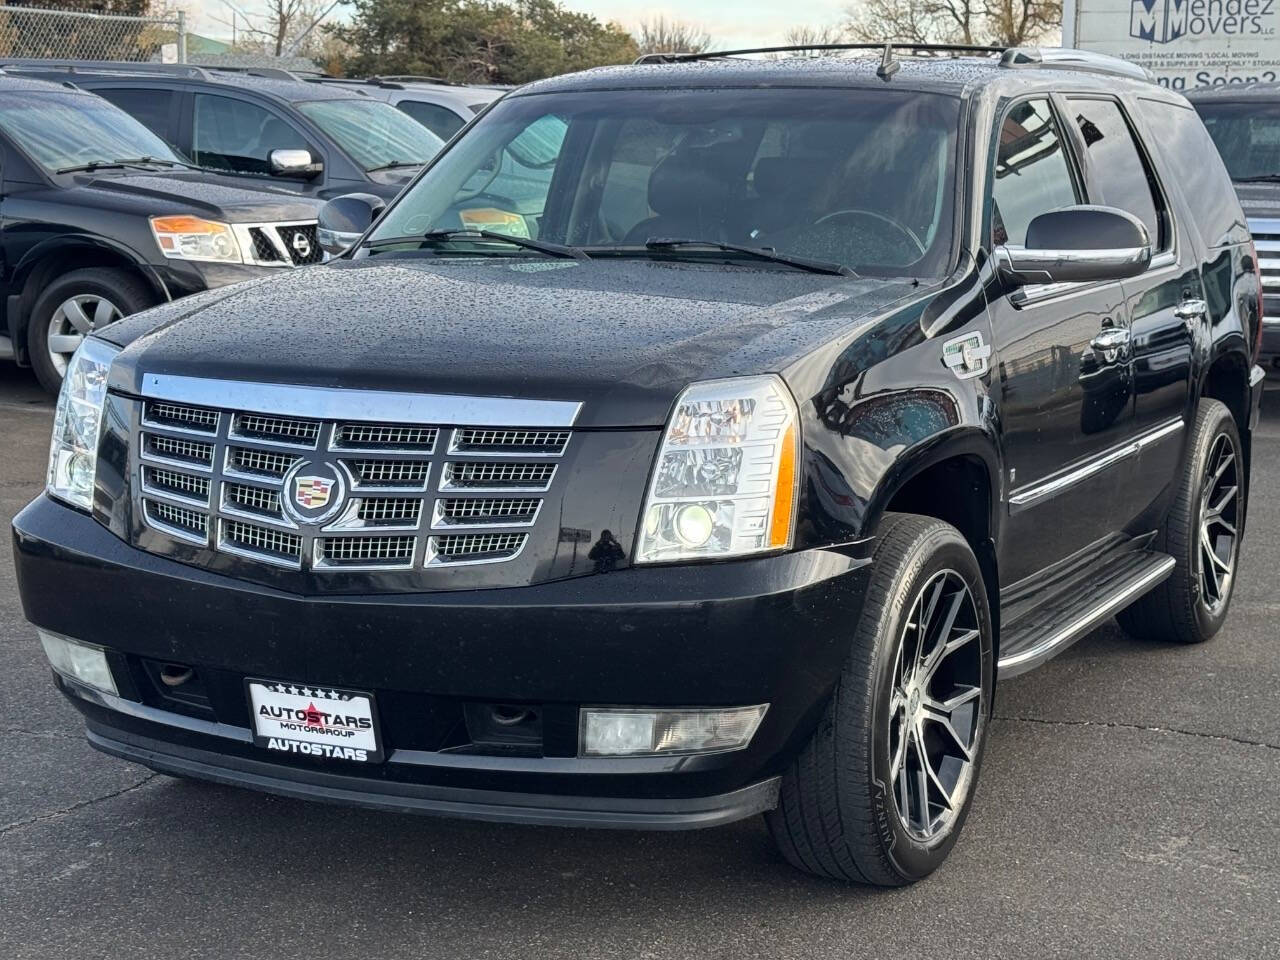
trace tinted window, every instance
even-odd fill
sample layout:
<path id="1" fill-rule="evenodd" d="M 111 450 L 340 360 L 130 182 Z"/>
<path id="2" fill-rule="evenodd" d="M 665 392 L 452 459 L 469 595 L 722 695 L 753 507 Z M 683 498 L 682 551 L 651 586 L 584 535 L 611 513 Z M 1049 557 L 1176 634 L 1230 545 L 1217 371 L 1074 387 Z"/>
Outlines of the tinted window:
<path id="1" fill-rule="evenodd" d="M 179 158 L 162 140 L 130 116 L 106 101 L 95 96 L 73 93 L 28 93 L 0 94 L 0 128 L 36 161 L 51 171 L 93 162 L 107 162 L 118 159 L 148 157 L 178 162 Z"/>
<path id="2" fill-rule="evenodd" d="M 482 222 L 525 235 L 592 248 L 618 256 L 657 256 L 644 245 L 652 237 L 737 243 L 851 266 L 854 270 L 885 275 L 935 276 L 947 269 L 951 256 L 959 102 L 948 96 L 891 90 L 846 91 L 839 97 L 814 97 L 811 91 L 782 89 L 724 90 L 617 91 L 516 97 L 502 101 L 465 134 L 389 212 L 377 231 L 379 237 L 408 236 Z"/>
<path id="3" fill-rule="evenodd" d="M 1231 230 L 1245 227 L 1244 218 L 1222 159 L 1213 148 L 1214 142 L 1194 111 L 1183 106 L 1141 99 L 1139 106 L 1152 128 L 1159 131 L 1156 147 L 1176 182 L 1181 185 L 1184 197 L 1205 241 L 1214 246 L 1228 242 Z M 1250 109 L 1266 110 L 1262 104 Z M 1280 174 L 1280 162 L 1275 169 Z"/>
<path id="4" fill-rule="evenodd" d="M 384 101 L 350 100 L 315 101 L 298 104 L 298 109 L 330 137 L 367 172 L 390 167 L 421 165 L 434 156 L 443 145 L 442 139 Z"/>
<path id="5" fill-rule="evenodd" d="M 1146 166 L 1134 139 L 1133 134 L 1117 102 L 1108 100 L 1071 99 L 1069 104 L 1086 146 L 1099 196 L 1090 196 L 1092 201 L 1125 210 L 1143 222 L 1153 243 L 1161 250 L 1165 246 L 1160 213 L 1163 206 L 1155 197 Z"/>
<path id="6" fill-rule="evenodd" d="M 163 139 L 172 140 L 171 119 L 171 110 L 175 94 L 169 91 L 143 88 L 109 89 L 98 88 L 93 91 L 127 112 Z"/>
<path id="7" fill-rule="evenodd" d="M 1194 104 L 1233 179 L 1237 181 L 1260 180 L 1280 177 L 1280 103 L 1259 100 L 1249 102 L 1235 102 L 1199 101 Z M 1165 104 L 1144 103 L 1143 108 L 1160 106 L 1160 115 L 1167 115 L 1177 108 Z"/>
<path id="8" fill-rule="evenodd" d="M 435 104 L 411 100 L 403 100 L 396 104 L 397 108 L 424 126 L 442 140 L 447 142 L 464 124 L 463 119 L 449 109 Z"/>
<path id="9" fill-rule="evenodd" d="M 307 149 L 309 145 L 293 126 L 270 111 L 250 102 L 216 95 L 196 94 L 195 101 L 193 140 L 194 161 L 198 164 L 212 169 L 243 173 L 270 174 L 269 155 L 275 149 Z"/>
<path id="10" fill-rule="evenodd" d="M 1015 105 L 1006 116 L 1001 126 L 994 177 L 992 219 L 994 244 L 1024 245 L 1029 223 L 1040 214 L 1078 203 L 1079 199 L 1068 161 L 1064 152 L 1061 135 L 1047 100 L 1032 100 Z"/>

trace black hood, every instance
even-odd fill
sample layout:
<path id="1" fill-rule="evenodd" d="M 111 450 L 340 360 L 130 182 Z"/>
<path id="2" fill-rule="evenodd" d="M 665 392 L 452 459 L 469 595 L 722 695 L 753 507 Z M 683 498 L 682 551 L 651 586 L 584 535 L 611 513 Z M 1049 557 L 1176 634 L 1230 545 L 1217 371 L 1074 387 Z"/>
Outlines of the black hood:
<path id="1" fill-rule="evenodd" d="M 1280 183 L 1235 183 L 1235 188 L 1238 198 L 1247 217 L 1270 218 L 1280 218 Z"/>
<path id="2" fill-rule="evenodd" d="M 165 174 L 113 175 L 88 175 L 77 178 L 77 186 L 66 193 L 67 199 L 101 208 L 114 208 L 123 213 L 136 213 L 140 215 L 188 214 L 235 223 L 252 223 L 315 220 L 321 203 L 285 191 L 265 188 L 246 188 L 242 182 L 229 178 L 214 177 L 198 171 L 173 171 Z"/>
<path id="3" fill-rule="evenodd" d="M 472 261 L 382 257 L 344 261 L 207 293 L 148 311 L 113 325 L 104 335 L 121 345 L 132 344 L 116 364 L 112 386 L 135 393 L 143 373 L 387 390 L 583 401 L 580 427 L 658 426 L 664 422 L 677 391 L 694 380 L 778 371 L 830 340 L 834 332 L 914 292 L 911 282 L 845 278 L 775 269 L 615 260 L 585 262 L 519 259 Z"/>

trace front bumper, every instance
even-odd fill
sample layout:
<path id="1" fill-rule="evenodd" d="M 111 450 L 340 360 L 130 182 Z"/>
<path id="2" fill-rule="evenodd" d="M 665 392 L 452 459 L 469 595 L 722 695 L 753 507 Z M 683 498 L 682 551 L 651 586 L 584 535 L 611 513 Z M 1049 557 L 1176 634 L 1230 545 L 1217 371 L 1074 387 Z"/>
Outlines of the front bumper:
<path id="1" fill-rule="evenodd" d="M 228 578 L 136 550 L 84 515 L 41 496 L 13 522 L 19 588 L 27 618 L 44 629 L 106 647 L 121 696 L 112 698 L 59 677 L 59 685 L 86 717 L 92 744 L 159 770 L 295 796 L 380 808 L 533 823 L 679 829 L 717 824 L 771 808 L 776 801 L 777 779 L 808 739 L 839 675 L 865 588 L 868 544 L 717 564 L 634 569 L 518 588 L 366 597 L 303 597 Z M 249 677 L 374 692 L 387 759 L 378 765 L 269 753 L 253 745 L 242 683 Z M 700 707 L 770 704 L 754 740 L 743 750 L 695 756 L 579 758 L 577 710 L 584 705 Z M 542 718 L 541 743 L 517 751 L 470 743 L 464 712 L 478 702 L 535 705 Z M 193 666 L 208 687 L 205 706 L 169 702 L 147 672 L 158 661 Z M 66 583 L 75 583 L 81 603 L 64 603 Z"/>
<path id="2" fill-rule="evenodd" d="M 248 264 L 225 264 L 174 260 L 166 260 L 155 268 L 157 280 L 169 300 L 177 300 L 193 294 L 263 277 L 281 276 L 296 268 L 280 267 L 270 267 Z"/>

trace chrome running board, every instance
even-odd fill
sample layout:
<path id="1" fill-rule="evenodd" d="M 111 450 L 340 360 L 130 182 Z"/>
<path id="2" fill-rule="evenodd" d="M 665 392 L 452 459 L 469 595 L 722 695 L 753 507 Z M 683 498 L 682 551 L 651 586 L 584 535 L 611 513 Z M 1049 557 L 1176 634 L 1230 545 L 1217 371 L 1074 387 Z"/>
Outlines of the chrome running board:
<path id="1" fill-rule="evenodd" d="M 1004 654 L 997 665 L 999 679 L 1006 679 L 1028 671 L 1044 663 L 1166 579 L 1174 570 L 1175 558 L 1164 554 L 1140 552 L 1128 554 L 1121 569 L 1105 565 L 1093 584 L 1079 584 L 1082 600 L 1079 604 L 1057 605 L 1030 623 L 1013 625 L 1001 643 Z M 1098 580 L 1110 579 L 1102 593 Z"/>

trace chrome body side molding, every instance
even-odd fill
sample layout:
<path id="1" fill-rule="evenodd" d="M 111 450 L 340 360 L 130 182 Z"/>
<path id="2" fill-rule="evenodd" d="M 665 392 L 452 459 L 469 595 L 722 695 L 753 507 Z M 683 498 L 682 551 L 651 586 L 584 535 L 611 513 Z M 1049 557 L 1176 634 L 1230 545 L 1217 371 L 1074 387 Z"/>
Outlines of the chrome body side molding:
<path id="1" fill-rule="evenodd" d="M 1179 418 L 1161 425 L 1070 470 L 1046 481 L 1020 488 L 1010 496 L 1009 502 L 1012 513 L 1023 509 L 1040 500 L 1058 494 L 1139 453 L 1144 449 L 1184 429 L 1184 421 Z"/>

